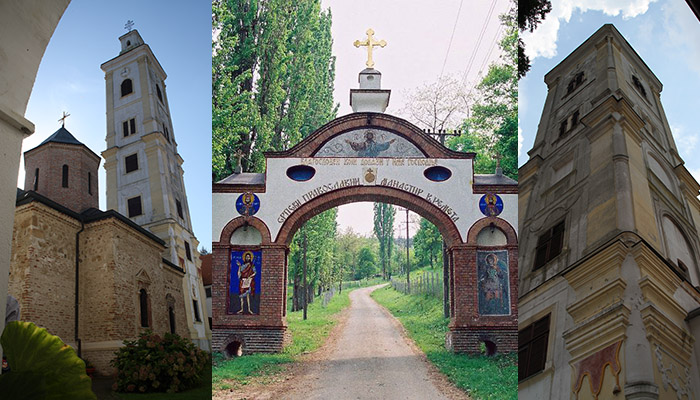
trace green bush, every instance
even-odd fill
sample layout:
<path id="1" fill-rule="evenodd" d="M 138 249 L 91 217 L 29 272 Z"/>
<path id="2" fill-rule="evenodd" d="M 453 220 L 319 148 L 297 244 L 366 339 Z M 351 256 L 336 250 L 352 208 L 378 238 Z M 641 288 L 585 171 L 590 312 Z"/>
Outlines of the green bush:
<path id="1" fill-rule="evenodd" d="M 203 370 L 209 366 L 209 355 L 195 346 L 190 340 L 182 338 L 174 334 L 167 333 L 162 337 L 147 330 L 139 339 L 134 341 L 124 340 L 124 346 L 116 352 L 116 358 L 111 361 L 112 366 L 118 369 L 117 382 L 113 385 L 114 390 L 124 392 L 165 392 L 172 393 L 182 391 L 195 386 L 200 383 Z"/>

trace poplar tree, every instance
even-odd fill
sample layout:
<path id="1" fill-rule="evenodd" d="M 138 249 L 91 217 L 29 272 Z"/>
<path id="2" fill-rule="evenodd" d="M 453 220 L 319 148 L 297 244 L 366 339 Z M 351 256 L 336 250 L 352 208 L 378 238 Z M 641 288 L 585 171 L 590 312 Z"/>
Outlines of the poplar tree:
<path id="1" fill-rule="evenodd" d="M 390 204 L 380 203 L 374 203 L 374 232 L 379 242 L 379 257 L 382 267 L 382 278 L 387 279 L 391 270 L 390 263 L 393 243 L 394 223 L 396 210 L 394 206 Z"/>

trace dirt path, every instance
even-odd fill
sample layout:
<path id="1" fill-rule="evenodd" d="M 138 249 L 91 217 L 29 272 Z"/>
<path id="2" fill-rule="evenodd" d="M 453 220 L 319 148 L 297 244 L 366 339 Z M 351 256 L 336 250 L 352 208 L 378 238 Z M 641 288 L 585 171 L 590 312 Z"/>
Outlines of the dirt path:
<path id="1" fill-rule="evenodd" d="M 239 399 L 283 399 L 287 400 L 316 399 L 468 399 L 464 393 L 456 389 L 436 370 L 404 335 L 400 323 L 368 295 L 382 285 L 356 290 L 350 294 L 351 305 L 341 322 L 331 334 L 328 342 L 317 352 L 310 355 L 278 381 L 246 388 L 246 393 L 230 393 L 214 398 Z"/>

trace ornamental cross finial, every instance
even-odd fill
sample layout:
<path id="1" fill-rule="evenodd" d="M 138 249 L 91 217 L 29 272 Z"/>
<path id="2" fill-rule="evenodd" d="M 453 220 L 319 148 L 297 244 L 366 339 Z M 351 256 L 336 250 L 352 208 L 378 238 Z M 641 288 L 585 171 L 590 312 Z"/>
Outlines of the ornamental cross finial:
<path id="1" fill-rule="evenodd" d="M 367 47 L 368 57 L 366 64 L 367 68 L 373 68 L 374 64 L 373 57 L 372 58 L 373 47 L 376 46 L 385 47 L 387 43 L 383 40 L 376 41 L 373 36 L 375 32 L 371 28 L 366 31 L 367 39 L 363 41 L 357 40 L 353 43 L 355 47 L 365 46 Z"/>
<path id="2" fill-rule="evenodd" d="M 63 127 L 65 127 L 65 119 L 71 114 L 67 114 L 64 110 L 63 112 L 63 116 L 57 121 L 61 122 Z"/>
<path id="3" fill-rule="evenodd" d="M 496 168 L 500 168 L 500 162 L 503 157 L 500 153 L 495 153 L 492 157 L 492 159 L 495 159 L 497 163 L 496 166 Z"/>
<path id="4" fill-rule="evenodd" d="M 125 23 L 125 28 L 129 33 L 134 25 L 134 24 L 133 20 L 128 20 L 126 24 Z"/>
<path id="5" fill-rule="evenodd" d="M 233 154 L 234 157 L 237 158 L 237 164 L 234 170 L 234 173 L 239 174 L 242 172 L 242 159 L 244 158 L 244 154 L 240 148 L 236 153 Z"/>

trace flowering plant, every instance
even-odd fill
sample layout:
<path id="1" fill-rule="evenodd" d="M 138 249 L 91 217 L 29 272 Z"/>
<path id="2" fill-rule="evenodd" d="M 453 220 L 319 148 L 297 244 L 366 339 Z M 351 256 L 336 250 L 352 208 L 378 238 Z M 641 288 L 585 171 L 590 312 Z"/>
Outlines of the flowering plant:
<path id="1" fill-rule="evenodd" d="M 191 341 L 174 334 L 167 333 L 162 337 L 150 331 L 146 331 L 135 341 L 124 340 L 124 346 L 116 352 L 116 357 L 110 362 L 118 371 L 117 381 L 113 386 L 114 391 L 129 392 L 165 392 L 172 393 L 182 391 L 195 386 L 200 383 L 203 369 L 209 365 L 209 354 L 195 347 Z"/>

